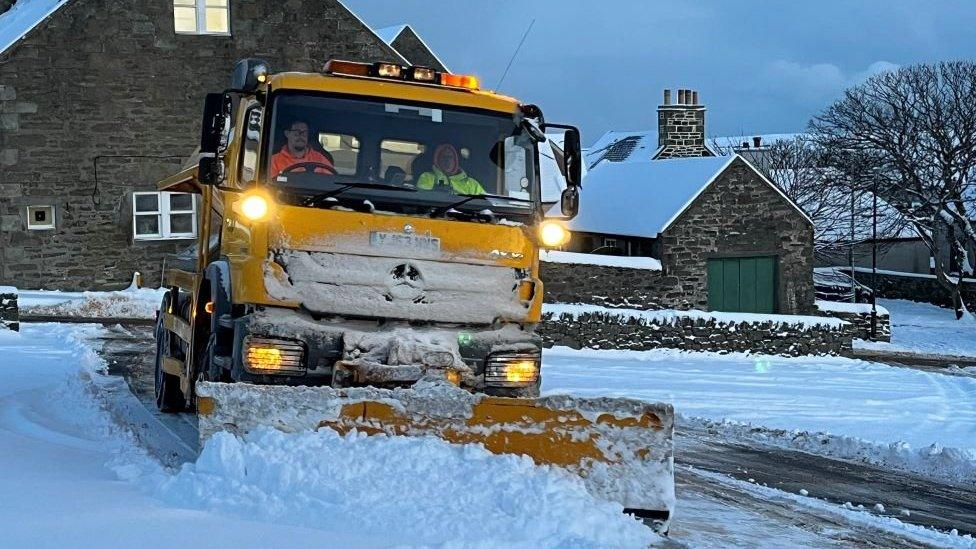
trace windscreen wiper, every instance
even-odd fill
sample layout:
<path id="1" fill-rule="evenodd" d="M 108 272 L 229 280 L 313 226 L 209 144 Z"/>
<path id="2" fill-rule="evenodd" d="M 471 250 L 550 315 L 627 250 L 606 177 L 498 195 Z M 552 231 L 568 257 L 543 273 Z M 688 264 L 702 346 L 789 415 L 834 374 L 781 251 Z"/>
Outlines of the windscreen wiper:
<path id="1" fill-rule="evenodd" d="M 416 192 L 416 189 L 386 184 L 374 183 L 350 182 L 341 184 L 341 186 L 335 189 L 309 197 L 305 202 L 308 206 L 315 206 L 328 199 L 339 195 L 352 188 L 360 188 L 384 190 L 392 190 L 412 192 Z"/>
<path id="2" fill-rule="evenodd" d="M 446 206 L 439 207 L 432 210 L 431 215 L 435 217 L 444 215 L 449 211 L 477 199 L 483 199 L 492 198 L 515 201 L 522 202 L 532 202 L 532 200 L 493 194 L 461 194 L 456 196 L 464 197 L 463 199 Z"/>

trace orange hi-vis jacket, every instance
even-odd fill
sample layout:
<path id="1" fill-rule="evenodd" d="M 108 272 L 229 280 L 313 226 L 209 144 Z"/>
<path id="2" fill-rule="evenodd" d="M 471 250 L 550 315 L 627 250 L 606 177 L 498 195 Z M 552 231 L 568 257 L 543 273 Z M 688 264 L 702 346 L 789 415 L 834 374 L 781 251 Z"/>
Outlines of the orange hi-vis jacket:
<path id="1" fill-rule="evenodd" d="M 275 178 L 284 170 L 294 165 L 309 162 L 313 162 L 327 165 L 331 167 L 333 164 L 324 154 L 307 147 L 305 154 L 299 158 L 294 156 L 288 151 L 287 144 L 276 153 L 271 158 L 270 177 Z M 318 167 L 313 170 L 317 173 L 335 173 Z M 307 171 L 303 168 L 295 171 L 299 173 Z"/>

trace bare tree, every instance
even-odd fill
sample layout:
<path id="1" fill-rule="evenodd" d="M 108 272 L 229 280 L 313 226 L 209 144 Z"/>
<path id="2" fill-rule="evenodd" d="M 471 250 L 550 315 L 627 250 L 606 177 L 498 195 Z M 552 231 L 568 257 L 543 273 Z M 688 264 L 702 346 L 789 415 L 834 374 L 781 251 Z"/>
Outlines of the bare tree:
<path id="1" fill-rule="evenodd" d="M 861 188 L 852 188 L 849 181 L 827 164 L 829 158 L 810 135 L 799 134 L 791 138 L 773 141 L 758 149 L 739 149 L 737 145 L 714 142 L 712 146 L 726 155 L 738 151 L 748 154 L 750 162 L 773 182 L 814 221 L 814 253 L 819 257 L 833 262 L 839 255 L 846 255 L 855 246 L 872 238 L 873 210 L 872 197 Z M 898 212 L 882 201 L 879 206 L 878 239 L 900 236 L 908 223 Z"/>
<path id="2" fill-rule="evenodd" d="M 937 280 L 951 294 L 959 319 L 967 309 L 960 292 L 962 276 L 973 273 L 968 251 L 976 248 L 976 234 L 970 221 L 973 211 L 973 177 L 976 172 L 976 64 L 969 62 L 945 62 L 933 65 L 917 65 L 877 75 L 845 92 L 844 96 L 812 120 L 811 127 L 818 145 L 827 156 L 826 163 L 853 188 L 876 189 L 880 197 L 904 215 L 932 252 Z"/>

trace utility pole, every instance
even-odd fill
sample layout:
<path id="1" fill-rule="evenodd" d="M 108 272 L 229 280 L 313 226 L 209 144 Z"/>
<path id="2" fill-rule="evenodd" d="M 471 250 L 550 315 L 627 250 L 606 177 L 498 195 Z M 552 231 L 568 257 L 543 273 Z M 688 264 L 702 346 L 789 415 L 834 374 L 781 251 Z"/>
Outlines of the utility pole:
<path id="1" fill-rule="evenodd" d="M 878 189 L 877 178 L 873 179 L 873 208 L 872 251 L 872 280 L 871 303 L 871 337 L 872 341 L 877 341 L 877 310 L 876 306 L 877 270 L 877 221 Z"/>

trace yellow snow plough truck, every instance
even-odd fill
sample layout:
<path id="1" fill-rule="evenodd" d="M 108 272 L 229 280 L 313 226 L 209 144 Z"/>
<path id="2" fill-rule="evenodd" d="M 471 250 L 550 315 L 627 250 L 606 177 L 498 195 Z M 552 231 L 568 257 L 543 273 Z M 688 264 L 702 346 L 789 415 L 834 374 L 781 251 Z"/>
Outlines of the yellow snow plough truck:
<path id="1" fill-rule="evenodd" d="M 329 61 L 319 73 L 271 72 L 265 61 L 249 59 L 238 62 L 230 89 L 206 96 L 199 163 L 159 182 L 162 231 L 195 233 L 196 246 L 165 261 L 165 294 L 156 325 L 156 405 L 164 412 L 197 411 L 201 441 L 223 429 L 240 435 L 267 425 L 287 431 L 323 429 L 371 434 L 433 436 L 458 444 L 477 443 L 494 453 L 527 455 L 539 464 L 557 466 L 579 475 L 590 493 L 614 502 L 662 531 L 667 528 L 674 499 L 671 405 L 616 398 L 539 397 L 542 344 L 534 330 L 541 317 L 543 293 L 539 273 L 539 249 L 564 245 L 569 234 L 560 220 L 546 219 L 539 174 L 566 178 L 560 205 L 564 217 L 572 217 L 578 208 L 582 156 L 576 128 L 545 122 L 540 108 L 480 89 L 474 77 L 397 64 Z"/>

